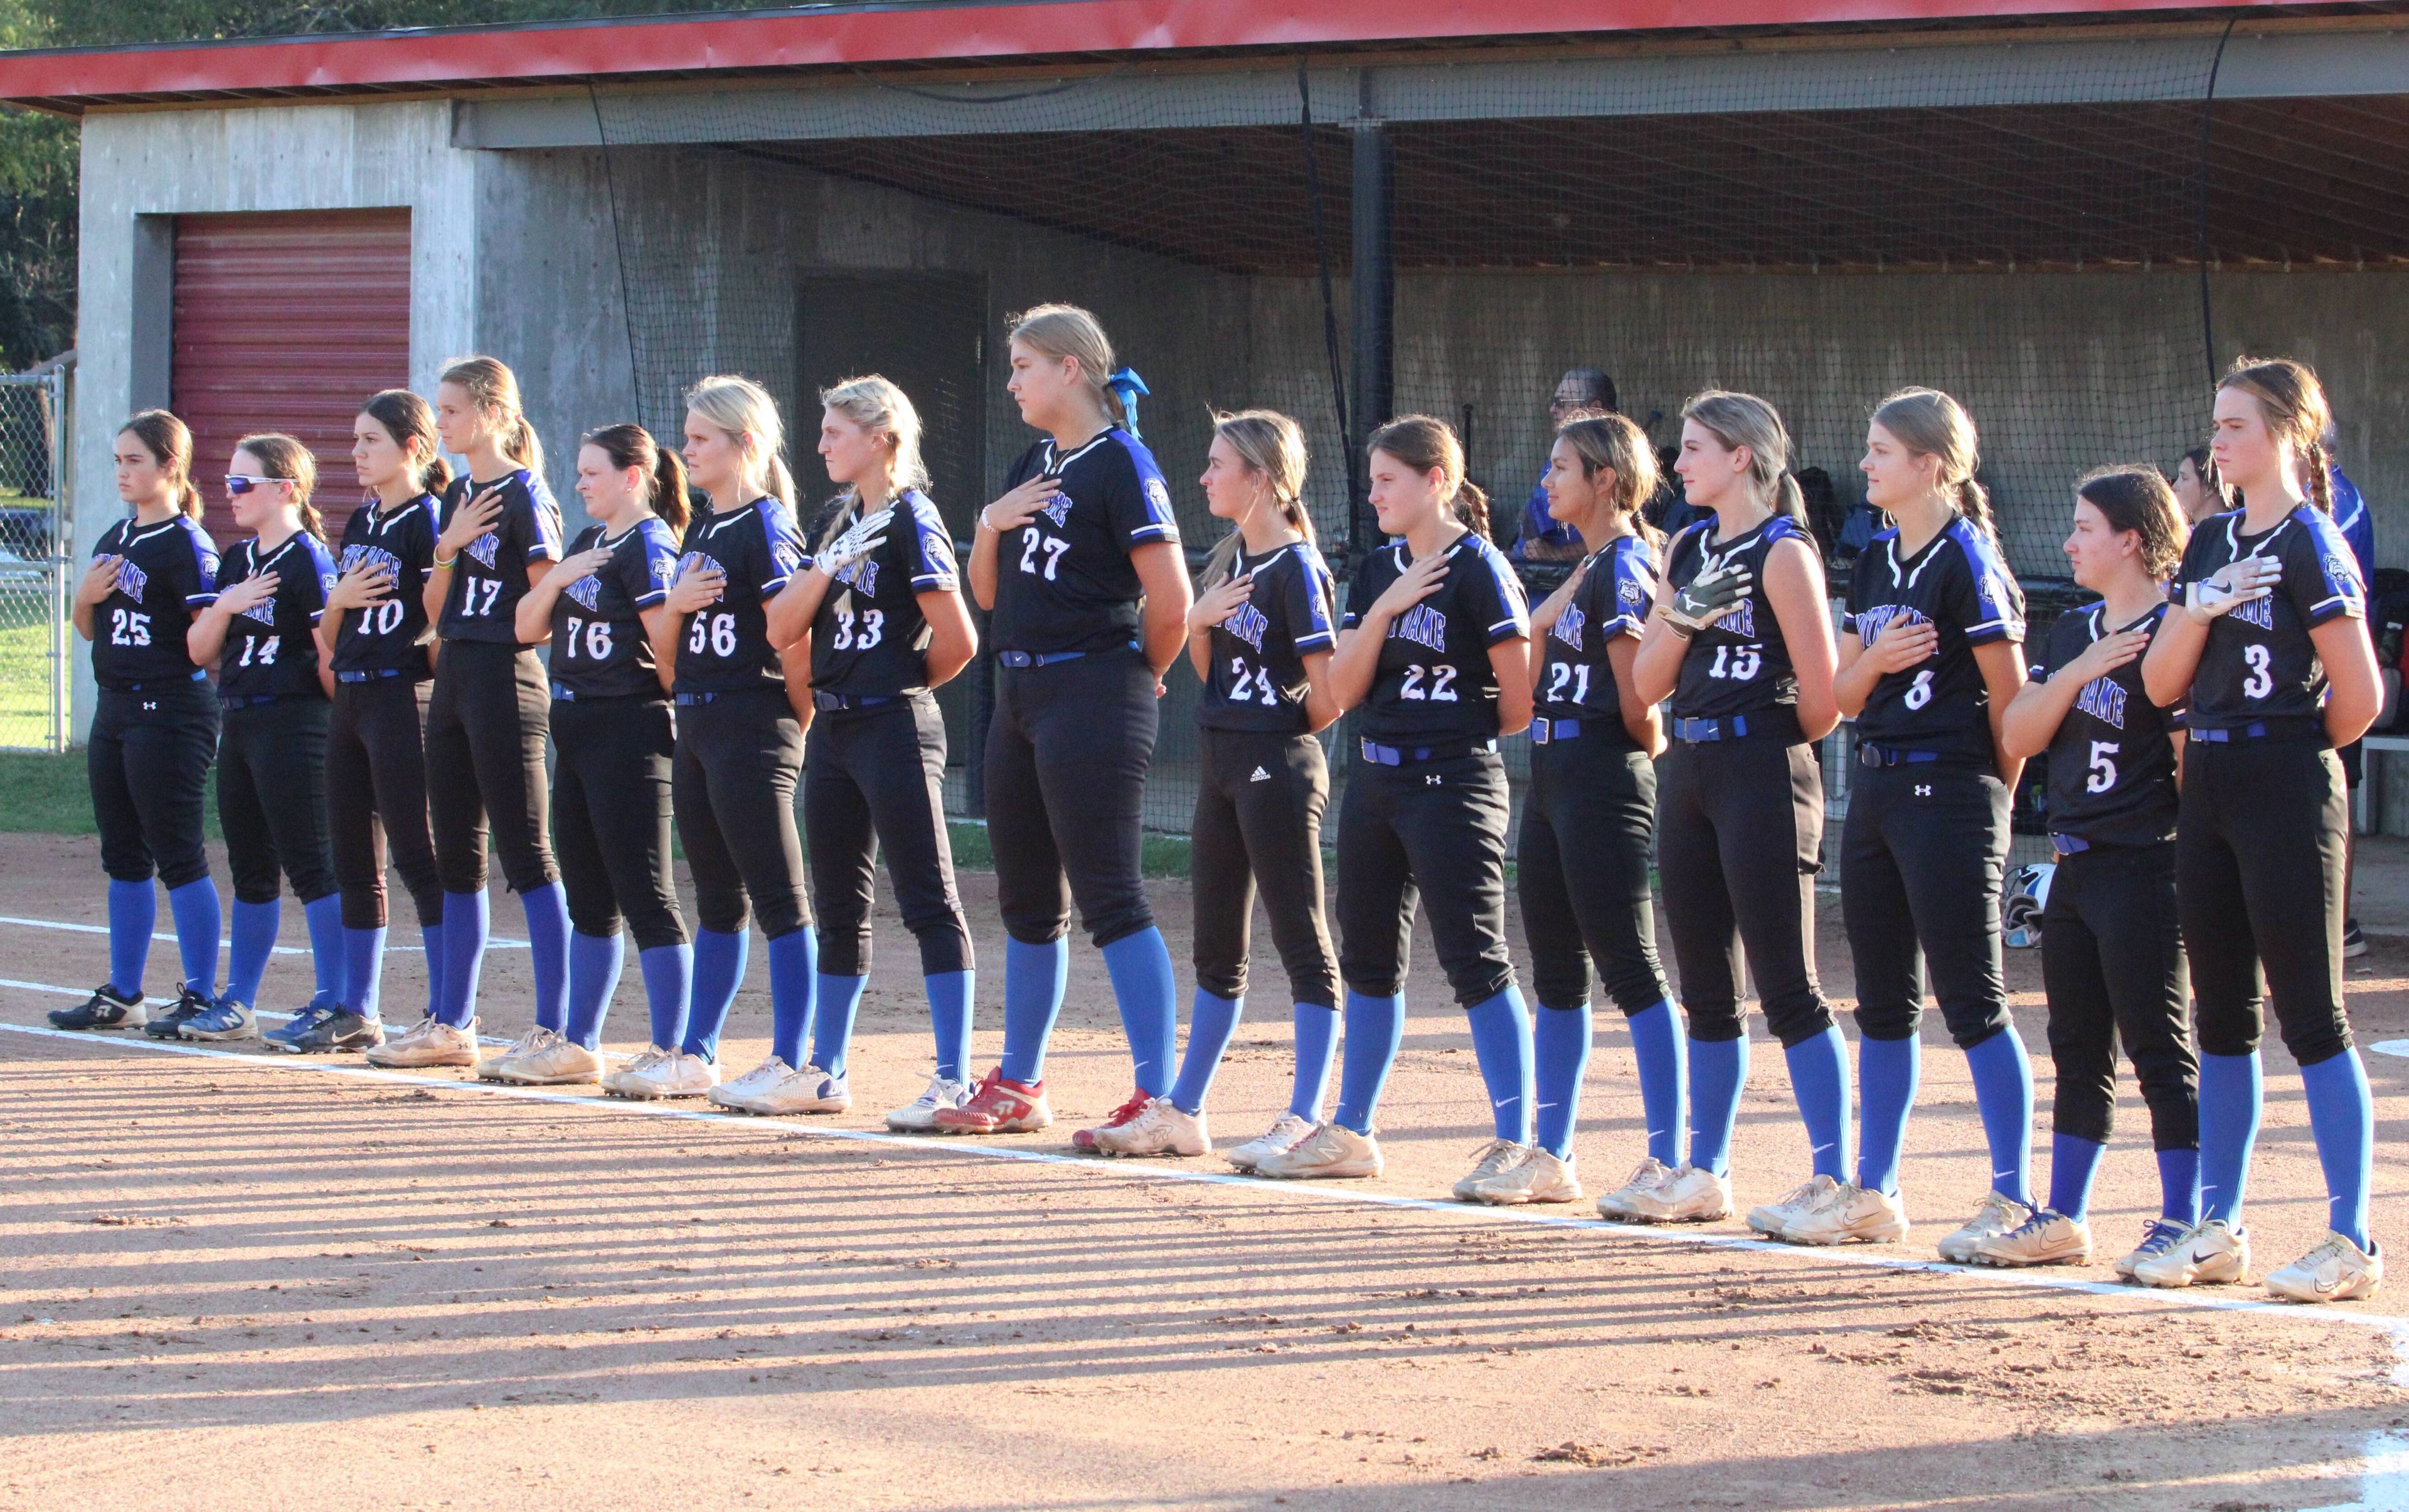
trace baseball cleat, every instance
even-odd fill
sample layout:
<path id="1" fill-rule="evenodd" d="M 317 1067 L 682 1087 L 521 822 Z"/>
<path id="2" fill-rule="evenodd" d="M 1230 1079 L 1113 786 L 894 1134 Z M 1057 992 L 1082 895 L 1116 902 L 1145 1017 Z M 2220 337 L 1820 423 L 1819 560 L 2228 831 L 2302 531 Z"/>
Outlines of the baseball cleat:
<path id="1" fill-rule="evenodd" d="M 987 1134 L 1032 1131 L 1051 1126 L 1052 1118 L 1043 1082 L 1024 1083 L 1005 1078 L 999 1068 L 992 1070 L 959 1107 L 936 1109 L 930 1131 L 945 1134 Z"/>
<path id="2" fill-rule="evenodd" d="M 2345 1235 L 2330 1231 L 2323 1242 L 2302 1258 L 2266 1275 L 2264 1283 L 2270 1292 L 2293 1301 L 2312 1303 L 2356 1300 L 2373 1295 L 2381 1286 L 2384 1268 L 2379 1246 L 2364 1250 Z"/>
<path id="3" fill-rule="evenodd" d="M 1937 1247 L 1940 1259 L 1955 1263 L 1969 1263 L 1975 1260 L 1978 1246 L 1985 1239 L 2015 1231 L 2034 1215 L 2034 1208 L 1995 1190 L 1988 1193 L 1971 1219 L 1941 1239 Z"/>
<path id="4" fill-rule="evenodd" d="M 1746 1217 L 1747 1227 L 1759 1234 L 1775 1239 L 1784 1238 L 1788 1225 L 1807 1215 L 1839 1189 L 1840 1184 L 1828 1175 L 1818 1174 L 1796 1187 L 1776 1202 L 1753 1208 Z"/>
<path id="5" fill-rule="evenodd" d="M 2092 1239 L 2086 1222 L 2047 1209 L 2036 1209 L 2023 1224 L 2006 1232 L 1988 1235 L 1976 1244 L 1973 1258 L 1976 1262 L 2007 1267 L 2087 1263 L 2091 1256 Z"/>
<path id="6" fill-rule="evenodd" d="M 1344 1179 L 1379 1176 L 1385 1165 L 1375 1135 L 1361 1134 L 1333 1122 L 1320 1125 L 1292 1147 L 1257 1162 L 1255 1175 L 1284 1179 Z"/>
<path id="7" fill-rule="evenodd" d="M 1212 1145 L 1203 1110 L 1190 1114 L 1177 1108 L 1167 1095 L 1151 1099 L 1134 1118 L 1097 1130 L 1096 1152 L 1115 1156 L 1200 1156 L 1211 1153 Z"/>
<path id="8" fill-rule="evenodd" d="M 455 1028 L 429 1016 L 403 1034 L 368 1051 L 366 1058 L 371 1066 L 395 1069 L 413 1069 L 440 1066 L 472 1067 L 478 1062 L 477 1019 L 471 1018 L 467 1025 Z"/>
<path id="9" fill-rule="evenodd" d="M 926 1132 L 934 1129 L 936 1113 L 943 1108 L 959 1108 L 970 1097 L 970 1087 L 963 1082 L 939 1074 L 934 1076 L 923 1093 L 911 1103 L 892 1111 L 886 1116 L 886 1126 L 891 1132 Z"/>
<path id="10" fill-rule="evenodd" d="M 1730 1217 L 1734 1210 L 1729 1177 L 1691 1164 L 1669 1174 L 1654 1187 L 1631 1193 L 1626 1216 L 1633 1221 L 1651 1223 L 1699 1223 L 1720 1221 Z"/>
<path id="11" fill-rule="evenodd" d="M 1265 1133 L 1224 1152 L 1224 1159 L 1234 1168 L 1243 1172 L 1255 1171 L 1263 1159 L 1291 1148 L 1313 1132 L 1315 1125 L 1291 1112 L 1283 1114 Z"/>
<path id="12" fill-rule="evenodd" d="M 1137 1118 L 1155 1096 L 1140 1088 L 1135 1090 L 1099 1125 L 1084 1128 L 1075 1131 L 1072 1141 L 1073 1148 L 1081 1153 L 1100 1153 L 1099 1136 L 1106 1130 L 1116 1129 Z"/>
<path id="13" fill-rule="evenodd" d="M 1513 1205 L 1579 1202 L 1585 1194 L 1569 1160 L 1561 1159 L 1547 1150 L 1532 1147 L 1524 1159 L 1496 1175 L 1472 1184 L 1470 1200 L 1493 1205 Z"/>
<path id="14" fill-rule="evenodd" d="M 1902 1239 L 1910 1228 L 1900 1198 L 1848 1183 L 1835 1183 L 1819 1202 L 1786 1224 L 1779 1237 L 1792 1243 L 1821 1246 L 1853 1243 L 1889 1243 Z"/>
<path id="15" fill-rule="evenodd" d="M 120 996 L 109 984 L 98 986 L 86 1001 L 75 1007 L 51 1010 L 46 1015 L 51 1026 L 62 1030 L 96 1031 L 144 1027 L 148 1018 L 147 1005 L 138 991 L 131 996 Z"/>
<path id="16" fill-rule="evenodd" d="M 2142 1285 L 2163 1288 L 2179 1288 L 2198 1284 L 2231 1284 L 2244 1279 L 2251 1257 L 2247 1231 L 2233 1228 L 2222 1219 L 2209 1219 L 2186 1231 L 2181 1239 L 2155 1257 L 2136 1262 L 2132 1278 Z"/>

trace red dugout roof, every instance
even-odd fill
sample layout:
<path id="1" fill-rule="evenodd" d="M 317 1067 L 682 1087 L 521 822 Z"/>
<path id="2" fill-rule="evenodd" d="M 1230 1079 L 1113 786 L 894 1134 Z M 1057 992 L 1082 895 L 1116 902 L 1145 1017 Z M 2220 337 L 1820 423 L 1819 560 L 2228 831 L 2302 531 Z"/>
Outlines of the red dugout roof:
<path id="1" fill-rule="evenodd" d="M 499 86 L 595 77 L 949 62 L 988 64 L 1040 57 L 1322 47 L 1699 29 L 1872 25 L 2300 10 L 2307 0 L 1024 0 L 1003 3 L 836 5 L 777 12 L 611 19 L 582 22 L 0 53 L 0 100 L 75 114 L 99 105 Z"/>

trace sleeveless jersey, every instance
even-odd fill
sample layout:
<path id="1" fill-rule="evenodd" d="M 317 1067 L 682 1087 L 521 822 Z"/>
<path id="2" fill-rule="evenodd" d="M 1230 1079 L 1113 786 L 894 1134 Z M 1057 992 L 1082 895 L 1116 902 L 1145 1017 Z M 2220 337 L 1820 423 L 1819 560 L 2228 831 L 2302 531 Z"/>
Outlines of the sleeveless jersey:
<path id="1" fill-rule="evenodd" d="M 1308 727 L 1303 702 L 1309 684 L 1302 659 L 1308 654 L 1329 651 L 1334 643 L 1334 579 L 1320 554 L 1312 543 L 1299 540 L 1251 559 L 1241 549 L 1231 564 L 1233 575 L 1251 575 L 1248 598 L 1210 632 L 1210 670 L 1196 708 L 1200 727 L 1231 730 L 1302 733 Z"/>
<path id="2" fill-rule="evenodd" d="M 1138 546 L 1180 540 L 1167 487 L 1151 453 L 1125 430 L 1113 426 L 1075 451 L 1060 454 L 1050 438 L 1025 451 L 1007 474 L 1006 490 L 1040 475 L 1059 478 L 1061 491 L 1046 508 L 1000 541 L 992 640 L 999 650 L 1041 653 L 1107 651 L 1130 645 L 1139 638 L 1141 584 L 1129 553 Z"/>
<path id="3" fill-rule="evenodd" d="M 334 562 L 322 541 L 306 531 L 296 531 L 275 549 L 262 554 L 256 538 L 232 547 L 221 564 L 218 585 L 220 595 L 251 577 L 273 572 L 279 586 L 268 599 L 230 617 L 219 662 L 221 696 L 232 698 L 325 696 L 317 676 L 317 648 L 313 630 L 335 579 Z"/>
<path id="4" fill-rule="evenodd" d="M 678 571 L 678 546 L 671 526 L 656 517 L 646 516 L 613 539 L 598 524 L 584 529 L 564 556 L 603 545 L 613 554 L 594 573 L 567 584 L 554 603 L 549 673 L 551 682 L 578 700 L 612 697 L 659 698 L 664 696 L 641 614 L 662 602 Z"/>
<path id="5" fill-rule="evenodd" d="M 1945 758 L 1988 765 L 1997 759 L 1990 724 L 1990 698 L 1972 647 L 2002 641 L 2022 642 L 2025 633 L 2023 595 L 1989 537 L 1958 515 L 1911 557 L 1902 553 L 1897 528 L 1877 533 L 1857 562 L 1843 628 L 1869 646 L 1888 624 L 1900 620 L 1937 626 L 1939 645 L 1933 656 L 1909 670 L 1882 675 L 1856 720 L 1860 740 L 1894 749 L 1938 752 Z"/>
<path id="6" fill-rule="evenodd" d="M 1712 538 L 1718 523 L 1713 514 L 1681 531 L 1667 546 L 1665 578 L 1678 589 L 1715 566 L 1735 563 L 1746 567 L 1752 574 L 1752 588 L 1732 612 L 1691 639 L 1670 702 L 1672 714 L 1681 718 L 1719 719 L 1796 704 L 1796 680 L 1786 643 L 1767 591 L 1765 567 L 1772 546 L 1784 539 L 1798 539 L 1814 550 L 1811 537 L 1789 516 L 1778 513 L 1730 540 L 1719 542 Z"/>
<path id="7" fill-rule="evenodd" d="M 2142 686 L 2141 656 L 2084 684 L 2056 732 L 2048 751 L 2047 818 L 2051 830 L 2098 843 L 2149 844 L 2172 839 L 2177 817 L 2176 759 L 2171 735 L 2182 714 L 2153 705 Z M 2146 629 L 2154 638 L 2170 610 L 2162 603 L 2128 626 L 2107 626 L 2104 604 L 2062 613 L 2052 627 L 2042 655 L 2029 670 L 2033 680 L 2043 681 L 2082 655 L 2094 641 L 2119 629 Z"/>
<path id="8" fill-rule="evenodd" d="M 444 494 L 440 520 L 448 523 L 457 510 L 479 494 L 497 488 L 503 507 L 495 529 L 465 546 L 459 554 L 439 627 L 443 638 L 518 645 L 514 626 L 516 605 L 527 589 L 527 566 L 534 561 L 557 560 L 561 554 L 562 526 L 560 510 L 541 479 L 523 468 L 496 483 L 455 479 Z"/>
<path id="9" fill-rule="evenodd" d="M 1625 736 L 1620 696 L 1608 653 L 1609 642 L 1620 635 L 1639 636 L 1658 584 L 1654 556 L 1644 538 L 1632 535 L 1616 539 L 1590 558 L 1586 577 L 1542 641 L 1543 657 L 1536 702 L 1539 717 L 1601 721 L 1601 731 L 1610 737 Z"/>
<path id="10" fill-rule="evenodd" d="M 355 510 L 346 523 L 336 559 L 339 577 L 365 565 L 380 565 L 392 573 L 393 593 L 374 604 L 347 612 L 336 635 L 332 665 L 336 672 L 397 670 L 414 681 L 431 676 L 424 645 L 428 637 L 423 592 L 438 533 L 436 519 L 439 503 L 432 496 L 426 495 L 389 511 L 373 500 Z"/>
<path id="11" fill-rule="evenodd" d="M 93 611 L 93 663 L 97 685 L 117 692 L 160 683 L 190 680 L 196 670 L 188 654 L 186 637 L 193 613 L 215 601 L 221 557 L 200 526 L 180 513 L 142 527 L 130 515 L 110 526 L 94 547 L 94 556 L 120 556 L 115 587 Z"/>
<path id="12" fill-rule="evenodd" d="M 676 692 L 733 692 L 755 688 L 783 688 L 786 681 L 778 655 L 768 642 L 764 604 L 782 589 L 805 560 L 804 547 L 791 512 L 776 498 L 765 497 L 732 511 L 700 513 L 688 526 L 678 568 L 679 576 L 693 563 L 726 573 L 721 598 L 690 615 L 675 666 Z"/>
<path id="13" fill-rule="evenodd" d="M 2301 505 L 2258 537 L 2243 534 L 2243 510 L 2213 516 L 2196 527 L 2170 591 L 2179 603 L 2188 583 L 2203 581 L 2238 557 L 2254 554 L 2280 562 L 2283 573 L 2267 597 L 2239 605 L 2213 620 L 2191 686 L 2187 722 L 2194 728 L 2230 728 L 2267 719 L 2307 721 L 2320 715 L 2327 689 L 2327 675 L 2308 631 L 2337 617 L 2365 615 L 2365 592 L 2350 548 L 2331 521 L 2312 506 Z"/>
<path id="14" fill-rule="evenodd" d="M 916 601 L 919 593 L 958 590 L 959 578 L 952 540 L 934 504 L 918 490 L 907 490 L 897 501 L 882 544 L 871 554 L 835 573 L 813 623 L 812 661 L 814 688 L 856 698 L 889 698 L 927 688 L 926 655 L 931 633 Z M 811 534 L 815 541 L 825 527 L 825 520 Z"/>
<path id="15" fill-rule="evenodd" d="M 1358 733 L 1378 742 L 1404 746 L 1490 740 L 1498 734 L 1497 684 L 1488 652 L 1493 645 L 1528 635 L 1528 612 L 1519 581 L 1496 548 L 1478 533 L 1467 533 L 1448 549 L 1449 568 L 1434 593 L 1393 620 L 1386 630 L 1373 685 L 1358 715 Z M 1352 580 L 1342 628 L 1358 629 L 1362 614 L 1411 563 L 1404 541 L 1396 541 L 1366 555 Z"/>

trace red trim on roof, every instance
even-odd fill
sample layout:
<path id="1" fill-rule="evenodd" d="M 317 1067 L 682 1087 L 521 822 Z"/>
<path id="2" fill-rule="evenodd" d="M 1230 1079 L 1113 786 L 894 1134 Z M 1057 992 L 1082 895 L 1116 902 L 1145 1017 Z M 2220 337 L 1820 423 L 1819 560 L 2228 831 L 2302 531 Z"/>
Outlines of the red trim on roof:
<path id="1" fill-rule="evenodd" d="M 228 92 L 407 86 L 699 70 L 993 59 L 1080 52 L 1128 52 L 1650 30 L 2128 13 L 2182 8 L 2273 8 L 2251 0 L 1055 0 L 1051 2 L 642 20 L 604 24 L 309 37 L 256 42 L 0 55 L 0 100 L 69 101 Z"/>

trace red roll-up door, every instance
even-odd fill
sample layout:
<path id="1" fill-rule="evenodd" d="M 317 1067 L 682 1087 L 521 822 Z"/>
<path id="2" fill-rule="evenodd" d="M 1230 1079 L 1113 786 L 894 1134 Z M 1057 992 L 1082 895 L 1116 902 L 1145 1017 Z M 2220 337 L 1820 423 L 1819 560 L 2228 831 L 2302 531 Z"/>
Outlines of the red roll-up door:
<path id="1" fill-rule="evenodd" d="M 378 390 L 408 385 L 410 349 L 410 217 L 407 209 L 190 215 L 177 218 L 175 244 L 171 406 L 195 434 L 195 472 L 208 505 L 206 525 L 222 544 L 236 535 L 223 483 L 236 441 L 247 432 L 282 430 L 306 441 L 318 460 L 320 508 L 338 519 L 358 494 L 350 464 L 352 428 L 360 402 Z"/>

